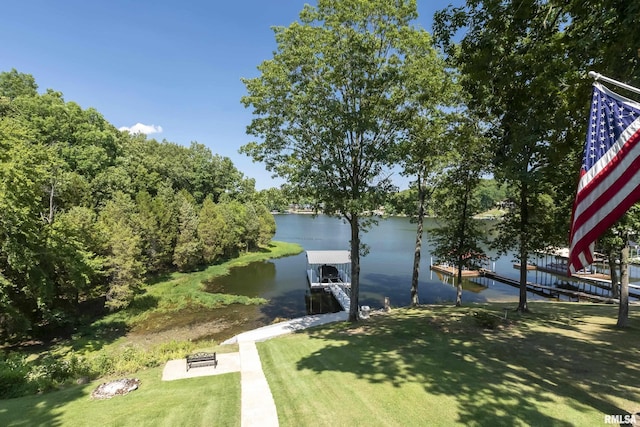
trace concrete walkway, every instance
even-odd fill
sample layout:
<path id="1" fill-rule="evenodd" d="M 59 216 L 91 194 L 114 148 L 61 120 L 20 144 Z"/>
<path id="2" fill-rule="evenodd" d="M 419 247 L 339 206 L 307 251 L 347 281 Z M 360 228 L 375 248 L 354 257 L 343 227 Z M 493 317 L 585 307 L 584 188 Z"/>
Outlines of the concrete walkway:
<path id="1" fill-rule="evenodd" d="M 223 342 L 222 344 L 233 344 L 245 341 L 252 341 L 257 342 L 316 326 L 339 321 L 346 321 L 348 318 L 348 314 L 345 310 L 340 312 L 324 314 L 310 315 L 266 326 L 239 334 Z"/>
<path id="2" fill-rule="evenodd" d="M 250 341 L 240 342 L 241 374 L 241 427 L 261 426 L 270 427 L 279 425 L 276 407 L 271 391 L 264 374 L 255 342 Z"/>
<path id="3" fill-rule="evenodd" d="M 222 343 L 225 344 L 239 343 L 240 353 L 241 375 L 241 427 L 261 426 L 270 427 L 279 425 L 276 407 L 271 391 L 263 371 L 256 345 L 256 341 L 262 341 L 311 327 L 333 322 L 347 320 L 347 312 L 340 312 L 320 315 L 312 315 L 270 325 L 240 334 Z"/>
<path id="4" fill-rule="evenodd" d="M 312 315 L 270 325 L 240 334 L 221 344 L 239 344 L 239 353 L 218 353 L 218 367 L 204 367 L 192 368 L 187 373 L 185 359 L 172 360 L 167 363 L 163 371 L 162 380 L 172 380 L 241 371 L 241 427 L 270 427 L 279 425 L 276 407 L 271 391 L 264 374 L 256 346 L 256 342 L 291 333 L 311 327 L 339 321 L 347 321 L 348 313 L 343 311 L 335 313 Z"/>

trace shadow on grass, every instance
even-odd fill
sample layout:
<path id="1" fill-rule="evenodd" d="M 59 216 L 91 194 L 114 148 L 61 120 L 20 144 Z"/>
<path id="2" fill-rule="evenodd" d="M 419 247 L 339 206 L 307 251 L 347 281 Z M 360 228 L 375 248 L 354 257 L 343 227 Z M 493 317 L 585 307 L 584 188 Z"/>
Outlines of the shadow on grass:
<path id="1" fill-rule="evenodd" d="M 87 398 L 83 392 L 84 386 L 76 385 L 57 392 L 40 395 L 29 396 L 17 399 L 0 400 L 0 425 L 9 426 L 60 426 L 64 425 L 58 409 L 65 406 L 69 402 L 80 399 Z"/>
<path id="2" fill-rule="evenodd" d="M 632 328 L 622 331 L 594 324 L 591 316 L 602 315 L 604 307 L 577 309 L 576 305 L 553 304 L 551 311 L 532 313 L 507 321 L 501 320 L 502 326 L 495 330 L 484 330 L 478 327 L 473 316 L 474 308 L 435 307 L 402 311 L 400 315 L 374 317 L 369 322 L 353 325 L 345 324 L 329 329 L 310 331 L 311 337 L 339 341 L 339 345 L 330 345 L 298 361 L 297 368 L 319 372 L 330 370 L 348 372 L 373 383 L 388 382 L 397 387 L 409 382 L 422 384 L 426 393 L 434 395 L 455 396 L 458 406 L 458 421 L 466 425 L 572 425 L 563 419 L 563 404 L 579 412 L 595 409 L 603 414 L 629 414 L 638 408 L 619 407 L 615 402 L 639 402 L 640 395 L 636 387 L 640 372 L 637 361 L 637 342 L 640 324 L 637 310 L 633 311 Z M 503 317 L 502 305 L 495 303 L 489 315 Z M 541 404 L 547 408 L 544 414 L 540 408 Z"/>

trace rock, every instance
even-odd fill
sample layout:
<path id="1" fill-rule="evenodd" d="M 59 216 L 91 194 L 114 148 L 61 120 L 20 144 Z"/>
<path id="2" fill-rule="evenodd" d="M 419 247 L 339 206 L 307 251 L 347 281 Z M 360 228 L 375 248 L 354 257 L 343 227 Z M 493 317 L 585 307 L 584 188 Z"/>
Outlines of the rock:
<path id="1" fill-rule="evenodd" d="M 92 392 L 91 397 L 95 399 L 106 399 L 111 398 L 118 395 L 123 395 L 128 393 L 138 388 L 140 381 L 139 379 L 128 379 L 124 378 L 126 379 L 121 379 L 107 383 L 104 383 L 99 386 Z"/>

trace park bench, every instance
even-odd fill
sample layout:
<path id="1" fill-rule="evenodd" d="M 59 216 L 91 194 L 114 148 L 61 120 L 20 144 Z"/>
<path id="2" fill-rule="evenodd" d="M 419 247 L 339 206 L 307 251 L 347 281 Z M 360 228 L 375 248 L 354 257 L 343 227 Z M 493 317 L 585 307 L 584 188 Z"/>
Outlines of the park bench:
<path id="1" fill-rule="evenodd" d="M 191 367 L 208 366 L 212 366 L 217 367 L 218 362 L 217 357 L 215 352 L 213 353 L 198 353 L 191 355 L 187 355 L 186 360 L 186 370 L 188 371 Z"/>

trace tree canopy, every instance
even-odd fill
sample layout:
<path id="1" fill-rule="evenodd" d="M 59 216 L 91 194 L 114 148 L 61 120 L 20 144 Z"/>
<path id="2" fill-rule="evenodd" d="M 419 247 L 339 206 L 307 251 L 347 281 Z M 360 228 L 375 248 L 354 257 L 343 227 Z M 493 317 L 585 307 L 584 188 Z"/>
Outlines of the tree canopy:
<path id="1" fill-rule="evenodd" d="M 65 101 L 61 93 L 49 89 L 39 95 L 33 76 L 12 70 L 0 75 L 0 337 L 7 338 L 33 334 L 39 329 L 64 325 L 74 321 L 84 300 L 102 298 L 111 310 L 127 306 L 150 274 L 156 274 L 174 269 L 189 270 L 205 262 L 212 263 L 267 243 L 275 232 L 275 220 L 257 198 L 253 182 L 236 169 L 229 159 L 214 154 L 202 144 L 194 143 L 189 147 L 119 131 L 94 109 L 83 109 L 75 103 Z M 209 215 L 212 203 L 217 210 L 227 212 L 224 224 L 235 223 L 234 235 L 210 234 L 218 219 Z"/>
<path id="2" fill-rule="evenodd" d="M 311 197 L 324 213 L 343 216 L 351 226 L 351 255 L 352 267 L 350 320 L 358 320 L 360 233 L 370 222 L 362 213 L 373 210 L 380 206 L 391 187 L 389 167 L 393 164 L 397 142 L 407 130 L 410 114 L 409 103 L 412 77 L 420 66 L 427 67 L 435 55 L 427 32 L 411 25 L 417 16 L 416 1 L 410 0 L 389 2 L 382 0 L 319 0 L 316 8 L 307 4 L 300 14 L 300 20 L 287 27 L 277 27 L 274 31 L 278 47 L 272 58 L 259 65 L 260 77 L 244 80 L 248 93 L 241 101 L 248 107 L 252 107 L 255 116 L 246 132 L 261 139 L 243 146 L 243 151 L 259 161 L 263 161 L 269 170 L 286 179 L 297 193 Z"/>

